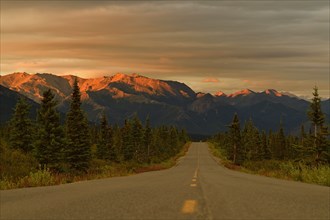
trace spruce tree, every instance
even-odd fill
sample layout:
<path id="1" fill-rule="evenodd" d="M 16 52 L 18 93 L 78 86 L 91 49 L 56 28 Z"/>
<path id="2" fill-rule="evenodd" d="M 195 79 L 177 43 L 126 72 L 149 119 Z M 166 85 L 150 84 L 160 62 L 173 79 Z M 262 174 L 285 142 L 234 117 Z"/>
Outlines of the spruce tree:
<path id="1" fill-rule="evenodd" d="M 263 149 L 263 159 L 269 160 L 270 158 L 271 160 L 271 152 L 268 139 L 267 140 L 267 135 L 265 131 L 263 131 L 261 135 L 261 141 Z"/>
<path id="2" fill-rule="evenodd" d="M 101 119 L 100 130 L 100 134 L 97 146 L 97 157 L 100 159 L 104 159 L 108 158 L 109 155 L 108 148 L 109 134 L 108 122 L 105 114 L 103 112 Z"/>
<path id="3" fill-rule="evenodd" d="M 280 126 L 279 131 L 278 131 L 276 139 L 275 159 L 284 160 L 286 156 L 286 140 L 284 132 L 284 130 L 282 122 L 281 121 Z"/>
<path id="4" fill-rule="evenodd" d="M 313 125 L 314 129 L 313 128 L 314 131 L 312 135 L 313 141 L 313 146 L 315 154 L 315 161 L 318 165 L 319 162 L 326 161 L 330 161 L 330 156 L 328 150 L 330 149 L 329 144 L 330 146 L 329 141 L 327 137 L 329 134 L 328 129 L 324 124 L 325 120 L 325 116 L 322 111 L 321 108 L 321 99 L 318 93 L 318 89 L 315 85 L 314 89 L 312 101 L 310 105 L 310 109 L 308 112 L 309 119 L 310 119 Z"/>
<path id="5" fill-rule="evenodd" d="M 116 159 L 117 152 L 116 154 L 113 144 L 113 129 L 108 125 L 108 121 L 105 114 L 103 112 L 101 119 L 100 131 L 100 135 L 97 146 L 97 156 L 100 160 L 101 159 L 113 161 Z"/>
<path id="6" fill-rule="evenodd" d="M 145 162 L 147 154 L 147 149 L 145 148 L 144 141 L 144 132 L 142 124 L 137 115 L 136 113 L 132 121 L 132 128 L 131 132 L 132 140 L 134 155 L 134 159 L 138 162 Z"/>
<path id="7" fill-rule="evenodd" d="M 154 128 L 152 131 L 150 151 L 150 160 L 154 162 L 156 161 L 157 162 L 159 161 L 160 149 L 160 147 L 159 147 L 161 143 L 160 134 L 160 129 L 158 128 Z"/>
<path id="8" fill-rule="evenodd" d="M 301 125 L 300 134 L 296 143 L 292 144 L 291 144 L 290 148 L 291 146 L 294 156 L 293 160 L 303 162 L 307 164 L 312 164 L 315 152 L 313 135 L 312 132 L 306 133 L 303 125 Z"/>
<path id="9" fill-rule="evenodd" d="M 253 160 L 263 159 L 262 158 L 262 151 L 261 142 L 258 129 L 254 126 L 252 119 L 251 118 L 245 123 L 244 128 L 242 134 L 242 144 L 243 148 L 242 153 L 244 153 L 244 159 Z"/>
<path id="10" fill-rule="evenodd" d="M 182 129 L 181 131 L 180 138 L 181 142 L 183 142 L 185 144 L 189 139 L 188 135 L 187 134 L 185 129 Z"/>
<path id="11" fill-rule="evenodd" d="M 152 130 L 150 124 L 150 120 L 149 115 L 146 120 L 146 123 L 144 131 L 144 145 L 146 146 L 147 150 L 147 161 L 150 162 L 150 151 L 152 136 Z"/>
<path id="12" fill-rule="evenodd" d="M 239 164 L 242 162 L 241 153 L 241 137 L 240 124 L 239 119 L 237 113 L 234 114 L 233 120 L 229 128 L 229 135 L 231 139 L 231 145 L 232 148 L 230 152 L 230 157 L 232 160 L 234 164 Z"/>
<path id="13" fill-rule="evenodd" d="M 301 145 L 303 146 L 306 144 L 304 143 L 307 136 L 305 132 L 305 129 L 303 123 L 301 126 L 300 133 L 300 137 Z"/>
<path id="14" fill-rule="evenodd" d="M 173 156 L 178 153 L 178 148 L 180 144 L 179 139 L 179 137 L 177 129 L 173 126 L 172 126 L 170 130 L 170 145 L 169 145 L 171 150 L 170 155 L 171 156 Z"/>
<path id="15" fill-rule="evenodd" d="M 116 162 L 119 162 L 124 161 L 123 150 L 122 146 L 123 146 L 122 142 L 123 140 L 122 135 L 122 131 L 116 123 L 111 130 L 112 138 L 112 148 L 114 152 L 115 157 L 114 157 Z"/>
<path id="16" fill-rule="evenodd" d="M 124 161 L 128 161 L 132 160 L 135 152 L 134 151 L 133 141 L 132 132 L 132 126 L 129 120 L 125 120 L 124 126 L 122 127 L 121 132 L 121 136 L 122 140 L 121 144 L 122 144 L 121 148 L 123 156 Z"/>
<path id="17" fill-rule="evenodd" d="M 74 171 L 79 171 L 77 172 L 86 171 L 88 169 L 91 156 L 90 141 L 88 125 L 87 120 L 81 108 L 81 96 L 78 84 L 77 78 L 76 78 L 73 85 L 73 90 L 71 103 L 69 111 L 67 114 L 66 125 L 66 134 L 67 142 L 66 155 L 66 159 L 70 167 Z"/>
<path id="18" fill-rule="evenodd" d="M 318 88 L 316 86 L 312 89 L 314 89 L 312 102 L 311 102 L 309 111 L 308 112 L 308 116 L 312 123 L 314 127 L 314 137 L 317 137 L 318 129 L 324 124 L 325 118 L 325 117 L 321 109 L 321 99 L 319 96 L 318 92 Z M 314 144 L 315 146 L 315 143 Z"/>
<path id="19" fill-rule="evenodd" d="M 50 89 L 49 89 L 43 93 L 43 97 L 40 108 L 38 112 L 37 121 L 37 131 L 35 145 L 34 143 L 36 158 L 38 159 L 39 163 L 57 171 L 60 171 L 60 164 L 63 158 L 64 136 L 63 130 L 60 124 L 60 118 L 58 113 L 55 108 L 56 104 L 57 104 L 52 93 Z"/>
<path id="20" fill-rule="evenodd" d="M 25 98 L 20 98 L 17 103 L 14 112 L 13 116 L 10 122 L 10 144 L 13 148 L 22 150 L 23 151 L 27 153 L 32 151 L 33 147 L 33 138 L 34 130 L 32 122 L 30 118 L 29 117 L 30 106 L 27 102 Z"/>
<path id="21" fill-rule="evenodd" d="M 90 134 L 90 142 L 93 143 L 98 143 L 99 139 L 100 131 L 98 130 L 100 130 L 98 125 L 94 124 L 89 126 Z"/>
<path id="22" fill-rule="evenodd" d="M 110 124 L 108 127 L 108 134 L 107 138 L 108 136 L 107 143 L 107 151 L 108 155 L 107 159 L 111 161 L 116 161 L 118 156 L 118 154 L 117 150 L 114 145 L 114 133 L 115 135 L 113 127 Z"/>
<path id="23" fill-rule="evenodd" d="M 270 129 L 268 135 L 268 143 L 271 153 L 271 158 L 274 159 L 275 159 L 276 155 L 275 157 L 276 145 L 276 135 L 277 134 L 273 133 L 272 129 Z"/>

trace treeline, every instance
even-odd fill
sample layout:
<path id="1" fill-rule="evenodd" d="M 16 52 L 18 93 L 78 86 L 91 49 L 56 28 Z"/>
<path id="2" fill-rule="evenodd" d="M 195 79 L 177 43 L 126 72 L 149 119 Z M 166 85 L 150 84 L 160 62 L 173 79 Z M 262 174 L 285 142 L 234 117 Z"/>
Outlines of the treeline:
<path id="1" fill-rule="evenodd" d="M 239 119 L 237 114 L 234 115 L 233 119 L 226 132 L 215 135 L 211 141 L 223 150 L 227 158 L 233 162 L 234 164 L 241 165 L 248 161 L 276 160 L 281 161 L 286 161 L 301 162 L 306 165 L 314 166 L 318 166 L 322 164 L 329 164 L 330 160 L 330 152 L 329 131 L 325 121 L 325 116 L 321 109 L 320 100 L 317 87 L 314 87 L 313 97 L 308 114 L 312 126 L 306 131 L 303 125 L 301 127 L 300 135 L 285 135 L 283 124 L 281 121 L 279 130 L 274 132 L 270 131 L 269 132 L 261 131 L 255 127 L 251 119 L 244 124 L 243 128 L 241 128 Z"/>
<path id="2" fill-rule="evenodd" d="M 52 171 L 58 173 L 64 172 L 69 173 L 84 173 L 88 171 L 92 160 L 100 160 L 115 163 L 129 162 L 139 164 L 147 164 L 161 162 L 174 156 L 180 152 L 183 146 L 188 140 L 188 136 L 184 130 L 179 130 L 172 126 L 164 126 L 157 128 L 151 128 L 149 118 L 147 118 L 145 123 L 142 123 L 136 115 L 132 119 L 127 119 L 122 127 L 116 125 L 112 126 L 108 124 L 108 121 L 104 113 L 101 119 L 101 125 L 97 127 L 89 125 L 85 114 L 81 108 L 81 96 L 77 80 L 74 81 L 70 107 L 66 117 L 64 126 L 60 122 L 60 115 L 56 108 L 57 103 L 51 90 L 47 90 L 43 94 L 41 105 L 36 120 L 30 120 L 29 115 L 30 107 L 23 98 L 18 101 L 12 118 L 8 126 L 1 127 L 1 152 L 6 152 L 10 149 L 19 151 L 27 155 L 32 155 L 42 167 L 47 167 Z M 9 163 L 19 163 L 19 161 L 6 161 Z"/>

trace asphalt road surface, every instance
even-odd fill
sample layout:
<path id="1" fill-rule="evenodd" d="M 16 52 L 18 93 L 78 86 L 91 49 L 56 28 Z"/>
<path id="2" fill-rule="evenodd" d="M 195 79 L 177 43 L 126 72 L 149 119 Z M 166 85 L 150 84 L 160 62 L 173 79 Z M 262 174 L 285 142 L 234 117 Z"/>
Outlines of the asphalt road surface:
<path id="1" fill-rule="evenodd" d="M 330 188 L 320 186 L 251 175 L 229 170 L 218 165 L 210 154 L 206 143 L 193 143 L 186 156 L 181 159 L 177 166 L 167 170 L 144 173 L 131 176 L 81 182 L 56 186 L 20 189 L 1 191 L 1 219 L 120 219 L 251 219 L 329 219 L 329 202 Z"/>

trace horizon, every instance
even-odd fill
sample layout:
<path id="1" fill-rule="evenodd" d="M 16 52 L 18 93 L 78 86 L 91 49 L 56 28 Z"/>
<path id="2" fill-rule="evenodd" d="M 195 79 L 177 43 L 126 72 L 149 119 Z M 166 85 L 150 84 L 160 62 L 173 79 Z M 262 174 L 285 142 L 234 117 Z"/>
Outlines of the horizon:
<path id="1" fill-rule="evenodd" d="M 187 1 L 173 2 L 110 2 L 106 1 L 98 2 L 86 1 L 62 2 L 37 1 L 19 2 L 1 1 L 1 75 L 17 72 L 48 72 L 57 75 L 73 74 L 83 78 L 94 78 L 119 72 L 127 74 L 136 72 L 146 77 L 183 82 L 195 91 L 213 94 L 220 90 L 228 94 L 247 88 L 257 92 L 272 88 L 281 91 L 286 91 L 301 97 L 312 97 L 312 87 L 318 86 L 320 97 L 329 98 L 329 8 L 327 2 L 321 1 L 305 2 L 281 2 L 269 1 L 261 3 L 256 1 L 242 2 L 191 2 Z"/>

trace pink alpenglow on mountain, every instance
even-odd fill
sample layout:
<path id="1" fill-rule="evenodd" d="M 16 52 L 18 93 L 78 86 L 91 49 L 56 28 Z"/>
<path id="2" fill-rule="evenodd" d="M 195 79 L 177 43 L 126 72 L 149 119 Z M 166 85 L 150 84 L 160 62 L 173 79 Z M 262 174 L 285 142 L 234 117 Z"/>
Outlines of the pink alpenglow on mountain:
<path id="1" fill-rule="evenodd" d="M 129 115 L 137 114 L 142 118 L 147 115 L 156 120 L 155 126 L 165 124 L 176 125 L 186 129 L 193 134 L 213 134 L 218 131 L 219 126 L 225 126 L 235 112 L 241 112 L 243 121 L 253 115 L 263 129 L 277 129 L 279 120 L 283 117 L 291 123 L 287 131 L 295 131 L 306 117 L 306 109 L 310 106 L 308 102 L 285 92 L 279 92 L 274 89 L 268 89 L 256 92 L 246 89 L 227 95 L 220 91 L 212 94 L 205 92 L 196 93 L 188 86 L 181 82 L 148 78 L 137 74 L 126 74 L 120 73 L 102 77 L 86 79 L 70 75 L 62 76 L 45 73 L 39 74 L 16 73 L 0 76 L 0 103 L 6 105 L 12 110 L 16 102 L 18 95 L 26 96 L 36 102 L 34 110 L 36 113 L 37 103 L 41 102 L 42 95 L 47 89 L 51 89 L 58 103 L 57 107 L 60 112 L 65 114 L 69 107 L 73 83 L 76 78 L 81 90 L 82 106 L 90 122 L 98 123 L 104 111 L 112 123 L 122 124 Z M 0 112 L 0 118 L 0 122 L 9 120 L 9 114 Z M 329 101 L 322 103 L 325 112 L 329 112 Z M 263 121 L 270 121 L 266 126 Z M 268 115 L 272 116 L 270 120 Z"/>
<path id="2" fill-rule="evenodd" d="M 268 89 L 264 91 L 265 93 L 269 95 L 273 95 L 279 97 L 283 96 L 283 94 L 274 89 Z"/>
<path id="3" fill-rule="evenodd" d="M 199 98 L 200 98 L 206 95 L 206 93 L 201 92 L 197 92 L 199 93 L 196 93 L 196 97 Z"/>
<path id="4" fill-rule="evenodd" d="M 72 91 L 72 86 L 75 79 L 77 78 L 83 100 L 89 98 L 88 92 L 104 91 L 114 98 L 122 98 L 135 96 L 139 94 L 142 94 L 146 96 L 168 97 L 175 97 L 185 99 L 191 99 L 195 98 L 195 92 L 183 83 L 148 78 L 135 73 L 129 75 L 121 73 L 118 73 L 112 76 L 107 76 L 96 78 L 85 79 L 71 75 L 60 76 L 51 74 L 39 74 L 17 73 L 10 74 L 0 77 L 0 84 L 6 87 L 21 93 L 37 102 L 40 102 L 43 91 L 49 88 L 54 92 L 56 97 L 61 100 L 69 97 Z"/>
<path id="5" fill-rule="evenodd" d="M 255 92 L 249 89 L 245 89 L 240 91 L 239 91 L 229 95 L 228 97 L 245 96 L 248 95 L 255 93 Z"/>
<path id="6" fill-rule="evenodd" d="M 222 96 L 227 96 L 224 92 L 220 91 L 217 92 L 213 95 L 218 97 Z"/>

